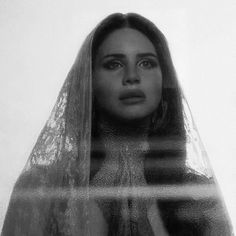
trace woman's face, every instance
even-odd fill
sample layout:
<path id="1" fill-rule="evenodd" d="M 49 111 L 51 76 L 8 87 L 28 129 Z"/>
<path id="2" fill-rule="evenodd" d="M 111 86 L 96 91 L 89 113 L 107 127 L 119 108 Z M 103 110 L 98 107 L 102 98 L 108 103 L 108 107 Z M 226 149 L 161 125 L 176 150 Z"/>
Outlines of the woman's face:
<path id="1" fill-rule="evenodd" d="M 123 28 L 114 31 L 105 38 L 98 50 L 95 60 L 93 75 L 93 90 L 95 94 L 96 103 L 100 110 L 110 115 L 115 118 L 125 121 L 140 120 L 149 116 L 155 111 L 159 104 L 161 98 L 162 88 L 162 75 L 156 51 L 151 41 L 143 34 L 135 29 L 127 28 Z"/>

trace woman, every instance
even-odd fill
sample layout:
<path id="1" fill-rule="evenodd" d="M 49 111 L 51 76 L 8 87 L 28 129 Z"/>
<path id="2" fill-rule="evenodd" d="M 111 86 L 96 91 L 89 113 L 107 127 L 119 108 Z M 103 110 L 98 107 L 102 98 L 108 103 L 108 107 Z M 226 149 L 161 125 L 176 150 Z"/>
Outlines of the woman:
<path id="1" fill-rule="evenodd" d="M 136 14 L 113 14 L 101 22 L 85 41 L 60 93 L 55 107 L 32 152 L 26 167 L 15 185 L 1 235 L 150 235 L 233 235 L 226 212 L 218 196 L 213 179 L 205 172 L 204 165 L 198 164 L 194 170 L 188 165 L 193 157 L 188 154 L 188 145 L 203 151 L 190 117 L 187 116 L 188 109 L 177 80 L 166 41 L 162 33 L 148 20 Z M 205 185 L 210 191 L 202 196 Z M 196 192 L 190 194 L 188 186 Z M 163 195 L 161 190 L 166 190 Z M 202 161 L 200 155 L 198 161 Z"/>

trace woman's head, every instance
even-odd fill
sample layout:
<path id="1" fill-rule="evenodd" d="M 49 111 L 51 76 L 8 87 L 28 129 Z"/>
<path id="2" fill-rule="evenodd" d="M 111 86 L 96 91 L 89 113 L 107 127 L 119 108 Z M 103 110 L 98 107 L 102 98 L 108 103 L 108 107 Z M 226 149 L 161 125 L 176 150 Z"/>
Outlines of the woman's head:
<path id="1" fill-rule="evenodd" d="M 132 13 L 126 15 L 118 13 L 109 16 L 99 25 L 95 31 L 92 48 L 93 72 L 93 84 L 96 106 L 113 116 L 124 120 L 131 121 L 148 117 L 155 117 L 153 126 L 156 133 L 157 125 L 159 133 L 166 132 L 169 126 L 172 130 L 172 134 L 183 133 L 183 123 L 181 101 L 179 88 L 177 80 L 167 44 L 164 36 L 152 22 L 139 15 Z"/>
<path id="2" fill-rule="evenodd" d="M 156 51 L 151 41 L 142 33 L 136 29 L 128 28 L 121 28 L 113 31 L 105 38 L 98 48 L 94 63 L 93 80 L 96 103 L 102 113 L 108 114 L 123 121 L 132 121 L 148 118 L 157 109 L 160 102 L 162 89 L 162 76 Z"/>

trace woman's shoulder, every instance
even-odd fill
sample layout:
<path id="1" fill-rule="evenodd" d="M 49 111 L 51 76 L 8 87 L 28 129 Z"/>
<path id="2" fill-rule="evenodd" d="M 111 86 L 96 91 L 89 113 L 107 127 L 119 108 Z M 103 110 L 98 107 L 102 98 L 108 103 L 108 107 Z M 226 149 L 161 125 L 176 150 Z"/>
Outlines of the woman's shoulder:
<path id="1" fill-rule="evenodd" d="M 186 170 L 188 171 L 183 172 L 182 177 L 183 184 L 184 183 L 189 184 L 193 183 L 191 184 L 215 184 L 214 178 L 212 176 L 208 176 L 204 174 L 202 174 L 193 170 L 189 169 Z"/>
<path id="2" fill-rule="evenodd" d="M 207 177 L 207 176 L 192 172 L 183 174 L 182 180 L 179 186 L 185 187 L 179 189 L 186 190 L 186 197 L 182 191 L 181 197 L 179 198 L 166 199 L 158 201 L 159 206 L 165 223 L 171 235 L 194 235 L 198 236 L 202 235 L 215 236 L 219 236 L 223 235 L 228 236 L 232 235 L 232 229 L 227 212 L 222 200 L 216 183 L 213 177 Z"/>
<path id="3" fill-rule="evenodd" d="M 49 168 L 45 166 L 33 166 L 28 169 L 23 171 L 18 178 L 16 182 L 15 187 L 17 189 L 21 188 L 25 188 L 38 187 L 44 184 L 48 181 L 47 179 L 49 176 Z"/>

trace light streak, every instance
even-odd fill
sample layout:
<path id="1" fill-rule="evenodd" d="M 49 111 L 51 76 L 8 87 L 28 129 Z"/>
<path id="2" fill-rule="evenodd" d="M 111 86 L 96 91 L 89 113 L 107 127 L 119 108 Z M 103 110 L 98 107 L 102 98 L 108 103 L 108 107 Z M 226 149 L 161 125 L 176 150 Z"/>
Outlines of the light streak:
<path id="1" fill-rule="evenodd" d="M 125 187 L 86 187 L 58 188 L 54 187 L 50 188 L 42 187 L 44 188 L 19 189 L 14 191 L 12 198 L 15 199 L 23 199 L 27 200 L 34 199 L 73 199 L 77 200 L 96 199 L 105 199 L 109 198 L 114 199 L 130 198 L 151 199 L 169 199 L 178 200 L 195 199 L 195 200 L 211 198 L 215 199 L 218 198 L 219 193 L 215 185 L 211 184 L 203 185 L 199 184 L 197 185 L 161 185 L 138 187 L 133 186 Z"/>

